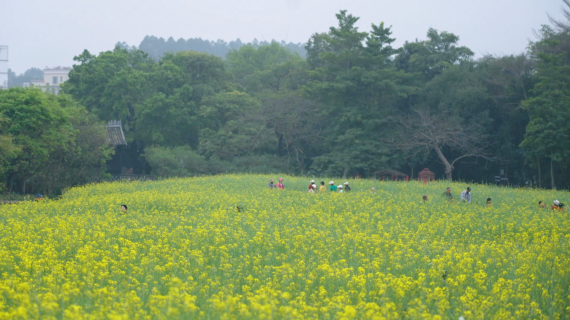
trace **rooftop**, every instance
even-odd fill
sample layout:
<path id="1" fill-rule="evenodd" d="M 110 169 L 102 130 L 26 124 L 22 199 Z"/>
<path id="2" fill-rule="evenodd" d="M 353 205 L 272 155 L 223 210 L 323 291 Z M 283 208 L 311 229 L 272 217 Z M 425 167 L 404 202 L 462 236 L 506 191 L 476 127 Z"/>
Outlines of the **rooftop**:
<path id="1" fill-rule="evenodd" d="M 121 121 L 122 120 L 112 120 L 108 122 L 107 129 L 107 141 L 109 145 L 116 146 L 123 145 L 127 145 L 122 128 Z"/>

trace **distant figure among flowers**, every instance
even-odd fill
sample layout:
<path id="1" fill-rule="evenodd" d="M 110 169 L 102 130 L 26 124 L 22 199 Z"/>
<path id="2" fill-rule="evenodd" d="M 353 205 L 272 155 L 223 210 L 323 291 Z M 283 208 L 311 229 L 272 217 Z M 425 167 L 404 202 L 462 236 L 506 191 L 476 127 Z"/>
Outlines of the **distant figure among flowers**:
<path id="1" fill-rule="evenodd" d="M 451 193 L 451 190 L 448 186 L 447 188 L 443 195 L 449 200 L 447 201 L 450 201 L 454 199 L 454 198 Z"/>
<path id="2" fill-rule="evenodd" d="M 466 187 L 468 188 L 462 192 L 461 195 L 461 200 L 462 202 L 466 202 L 470 204 L 472 199 L 472 196 L 470 187 Z"/>
<path id="3" fill-rule="evenodd" d="M 563 207 L 564 209 L 564 204 L 557 200 L 554 200 L 553 203 L 552 210 L 564 211 L 562 210 L 564 210 Z"/>
<path id="4" fill-rule="evenodd" d="M 329 182 L 330 188 L 328 189 L 332 192 L 336 192 L 337 190 L 337 186 L 333 183 L 335 182 L 331 181 Z"/>
<path id="5" fill-rule="evenodd" d="M 491 198 L 487 198 L 486 205 L 488 207 L 490 207 L 492 204 L 492 199 Z"/>
<path id="6" fill-rule="evenodd" d="M 121 212 L 124 214 L 126 214 L 128 210 L 128 208 L 126 204 L 122 204 L 124 205 L 121 205 Z"/>
<path id="7" fill-rule="evenodd" d="M 316 192 L 317 188 L 317 185 L 313 183 L 313 185 L 312 183 L 309 187 L 309 191 L 307 192 L 312 193 Z"/>
<path id="8" fill-rule="evenodd" d="M 283 178 L 279 178 L 279 182 L 277 183 L 277 187 L 279 190 L 283 190 L 284 188 L 283 182 Z"/>

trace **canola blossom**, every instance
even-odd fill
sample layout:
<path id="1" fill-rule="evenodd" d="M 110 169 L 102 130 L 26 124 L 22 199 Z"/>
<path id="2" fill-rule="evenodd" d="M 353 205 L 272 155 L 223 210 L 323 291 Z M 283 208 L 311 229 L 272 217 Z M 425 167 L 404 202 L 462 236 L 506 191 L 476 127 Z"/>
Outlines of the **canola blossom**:
<path id="1" fill-rule="evenodd" d="M 285 190 L 269 190 L 266 182 L 279 176 L 254 175 L 226 175 L 222 176 L 143 182 L 121 182 L 97 184 L 70 189 L 61 199 L 0 206 L 0 319 L 566 319 L 570 318 L 570 212 L 538 208 L 537 201 L 570 203 L 570 193 L 559 191 L 513 189 L 473 184 L 473 203 L 448 202 L 442 194 L 449 185 L 456 199 L 467 185 L 459 183 L 382 182 L 366 180 L 350 180 L 351 192 L 337 193 L 326 192 L 306 193 L 310 179 L 284 177 Z M 120 210 L 121 203 L 130 208 L 125 215 Z M 484 205 L 488 196 L 494 200 L 491 206 Z"/>

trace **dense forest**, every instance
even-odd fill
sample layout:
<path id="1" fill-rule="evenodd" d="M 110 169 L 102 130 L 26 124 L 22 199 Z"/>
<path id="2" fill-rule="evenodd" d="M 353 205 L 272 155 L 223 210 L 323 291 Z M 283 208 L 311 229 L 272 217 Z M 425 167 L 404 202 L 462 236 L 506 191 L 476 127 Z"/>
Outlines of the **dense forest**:
<path id="1" fill-rule="evenodd" d="M 277 41 L 259 41 L 255 39 L 250 43 L 244 43 L 239 39 L 229 42 L 219 39 L 215 41 L 204 40 L 200 38 L 179 39 L 175 40 L 171 37 L 166 40 L 163 38 L 158 38 L 154 36 L 146 36 L 140 44 L 138 49 L 146 52 L 149 56 L 157 61 L 161 59 L 167 52 L 174 53 L 181 51 L 190 51 L 203 52 L 218 56 L 224 59 L 231 50 L 238 50 L 245 45 L 251 46 L 257 49 L 262 46 L 266 46 Z M 296 52 L 303 58 L 306 54 L 304 44 L 281 41 L 279 44 L 292 52 Z M 120 42 L 115 45 L 125 49 L 134 49 L 124 42 Z"/>
<path id="2" fill-rule="evenodd" d="M 341 10 L 337 15 L 338 23 L 327 32 L 313 34 L 304 46 L 274 42 L 269 43 L 211 42 L 199 39 L 178 40 L 146 37 L 138 48 L 119 43 L 113 50 L 96 55 L 86 51 L 79 55 L 60 96 L 51 96 L 35 90 L 11 89 L 0 92 L 0 141 L 2 145 L 0 178 L 9 190 L 57 192 L 67 186 L 103 178 L 114 169 L 104 165 L 120 158 L 122 166 L 134 173 L 162 176 L 189 176 L 233 172 L 282 173 L 312 176 L 348 177 L 352 176 L 375 177 L 383 169 L 399 170 L 414 179 L 422 168 L 430 168 L 438 178 L 492 183 L 500 173 L 512 185 L 548 188 L 569 188 L 570 182 L 568 168 L 570 149 L 570 19 L 541 26 L 526 51 L 518 55 L 474 57 L 473 51 L 459 43 L 459 36 L 450 32 L 428 29 L 425 39 L 406 42 L 400 47 L 393 47 L 392 27 L 381 23 L 363 31 L 354 26 L 359 19 Z M 105 145 L 104 122 L 121 119 L 128 145 L 112 149 Z"/>

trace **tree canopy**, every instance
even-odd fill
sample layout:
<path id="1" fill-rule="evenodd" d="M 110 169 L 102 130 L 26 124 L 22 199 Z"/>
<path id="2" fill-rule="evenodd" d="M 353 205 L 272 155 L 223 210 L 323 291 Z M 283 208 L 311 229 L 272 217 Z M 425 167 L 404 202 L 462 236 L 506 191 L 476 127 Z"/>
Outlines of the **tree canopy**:
<path id="1" fill-rule="evenodd" d="M 508 178 L 511 184 L 558 188 L 569 187 L 570 125 L 569 85 L 570 37 L 567 21 L 552 20 L 552 26 L 543 26 L 525 51 L 517 55 L 475 57 L 472 50 L 461 45 L 460 36 L 449 31 L 429 29 L 423 37 L 396 47 L 392 26 L 381 21 L 363 29 L 357 27 L 359 18 L 344 10 L 336 14 L 337 22 L 325 32 L 313 34 L 303 47 L 283 42 L 233 42 L 146 37 L 137 49 L 121 42 L 112 50 L 95 54 L 85 51 L 77 56 L 69 79 L 63 86 L 64 96 L 55 97 L 33 90 L 8 90 L 0 94 L 0 175 L 10 187 L 15 182 L 24 192 L 29 182 L 61 188 L 65 184 L 47 183 L 50 177 L 45 168 L 62 176 L 68 174 L 56 166 L 58 162 L 78 163 L 88 156 L 91 178 L 84 174 L 82 182 L 93 178 L 95 170 L 111 155 L 95 125 L 111 120 L 121 120 L 128 144 L 119 150 L 115 158 L 124 156 L 133 159 L 133 172 L 161 175 L 196 175 L 226 172 L 281 172 L 300 175 L 363 176 L 373 177 L 377 172 L 401 171 L 413 178 L 423 167 L 429 167 L 440 178 L 492 182 L 497 174 Z M 80 183 L 70 179 L 68 184 Z"/>

